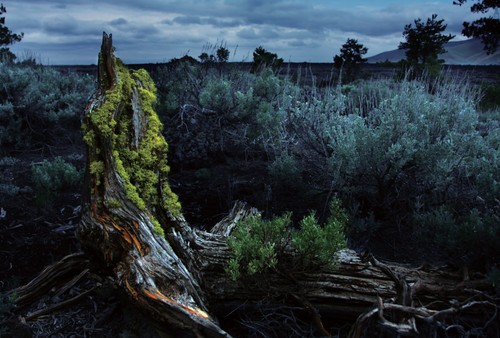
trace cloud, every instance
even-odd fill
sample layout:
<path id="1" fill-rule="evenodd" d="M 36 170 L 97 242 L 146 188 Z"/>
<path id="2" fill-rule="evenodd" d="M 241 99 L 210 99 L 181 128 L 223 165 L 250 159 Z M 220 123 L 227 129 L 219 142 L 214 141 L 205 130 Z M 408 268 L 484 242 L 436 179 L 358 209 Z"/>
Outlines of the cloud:
<path id="1" fill-rule="evenodd" d="M 110 20 L 110 25 L 115 26 L 121 26 L 128 25 L 129 21 L 123 18 L 118 18 L 111 21 Z"/>
<path id="2" fill-rule="evenodd" d="M 42 24 L 42 28 L 46 33 L 51 34 L 78 35 L 82 33 L 79 28 L 79 21 L 73 17 L 69 16 L 63 17 L 50 17 L 43 20 Z"/>
<path id="3" fill-rule="evenodd" d="M 369 54 L 397 48 L 402 36 L 403 27 L 419 17 L 425 19 L 435 13 L 448 24 L 448 33 L 460 35 L 463 21 L 472 17 L 468 8 L 453 6 L 449 0 L 414 0 L 402 2 L 354 0 L 350 2 L 335 2 L 328 0 L 155 0 L 144 1 L 130 0 L 101 0 L 90 5 L 88 0 L 18 0 L 7 4 L 7 25 L 15 32 L 25 32 L 25 37 L 19 47 L 34 48 L 42 53 L 59 52 L 62 59 L 66 47 L 68 55 L 73 55 L 72 50 L 80 41 L 83 47 L 95 43 L 99 47 L 102 31 L 112 32 L 124 58 L 134 59 L 142 56 L 143 62 L 152 61 L 161 56 L 161 61 L 173 57 L 177 57 L 189 50 L 200 51 L 204 43 L 223 40 L 232 48 L 237 45 L 240 53 L 248 55 L 260 44 L 268 46 L 271 51 L 281 53 L 295 61 L 310 60 L 329 61 L 347 38 L 355 38 L 369 48 Z"/>

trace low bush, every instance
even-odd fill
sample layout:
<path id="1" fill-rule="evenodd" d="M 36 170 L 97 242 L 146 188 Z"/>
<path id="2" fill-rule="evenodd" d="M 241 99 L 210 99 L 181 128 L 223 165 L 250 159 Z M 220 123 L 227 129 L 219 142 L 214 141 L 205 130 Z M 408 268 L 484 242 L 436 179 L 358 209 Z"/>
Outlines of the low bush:
<path id="1" fill-rule="evenodd" d="M 307 159 L 315 165 L 301 165 L 311 171 L 317 186 L 323 186 L 328 193 L 336 192 L 350 207 L 353 224 L 366 224 L 365 220 L 371 219 L 370 223 L 382 225 L 376 231 L 356 228 L 351 230 L 373 235 L 381 231 L 385 233 L 410 233 L 427 238 L 427 246 L 443 246 L 449 254 L 461 260 L 460 250 L 468 247 L 467 261 L 487 256 L 494 261 L 499 253 L 495 246 L 478 244 L 500 239 L 497 216 L 499 187 L 499 136 L 498 121 L 487 121 L 488 132 L 482 131 L 477 110 L 478 93 L 466 83 L 455 80 L 442 79 L 433 83 L 433 93 L 429 92 L 428 81 L 376 82 L 385 88 L 377 92 L 385 94 L 357 98 L 357 102 L 365 106 L 357 110 L 348 96 L 359 91 L 325 93 L 311 103 L 297 105 L 291 109 L 289 134 L 300 140 L 294 148 L 293 154 L 298 158 Z M 425 237 L 437 228 L 447 240 Z M 439 212 L 443 207 L 447 216 Z"/>
<path id="2" fill-rule="evenodd" d="M 345 231 L 348 219 L 345 212 L 342 208 L 339 200 L 334 199 L 330 205 L 330 217 L 324 225 L 319 224 L 314 212 L 312 212 L 301 220 L 298 229 L 292 229 L 292 214 L 288 213 L 270 220 L 263 220 L 261 215 L 252 216 L 239 222 L 234 232 L 228 240 L 232 256 L 229 261 L 226 271 L 234 281 L 244 275 L 253 275 L 257 273 L 264 273 L 270 270 L 306 270 L 317 269 L 323 266 L 333 267 L 336 261 L 336 253 L 346 247 Z"/>
<path id="3" fill-rule="evenodd" d="M 336 253 L 347 246 L 346 235 L 345 235 L 348 218 L 346 212 L 342 209 L 340 200 L 334 199 L 330 204 L 330 216 L 322 227 L 319 223 L 315 213 L 312 212 L 300 221 L 300 228 L 292 232 L 292 247 L 299 253 L 296 259 L 301 267 L 306 268 L 317 266 L 333 266 L 335 263 L 335 257 Z"/>
<path id="4" fill-rule="evenodd" d="M 350 234 L 363 247 L 379 236 L 395 236 L 402 241 L 418 241 L 420 249 L 435 248 L 460 260 L 473 261 L 485 256 L 490 263 L 499 256 L 498 248 L 488 245 L 480 248 L 481 238 L 500 240 L 500 231 L 498 227 L 499 163 L 500 122 L 495 112 L 486 115 L 479 113 L 480 92 L 464 78 L 458 79 L 448 72 L 424 76 L 413 73 L 396 80 L 365 80 L 343 86 L 319 88 L 297 84 L 270 71 L 253 74 L 236 69 L 219 72 L 189 64 L 189 73 L 176 83 L 179 95 L 160 97 L 163 102 L 171 100 L 179 108 L 166 114 L 167 138 L 171 139 L 175 163 L 205 167 L 214 162 L 243 165 L 234 159 L 265 161 L 268 171 L 253 173 L 250 189 L 269 187 L 274 201 L 287 201 L 288 205 L 274 202 L 269 214 L 292 210 L 296 216 L 308 209 L 320 210 L 331 197 L 337 195 L 345 205 L 351 221 Z M 467 245 L 460 237 L 472 230 L 477 230 Z M 465 259 L 459 254 L 459 248 L 466 246 L 472 251 Z M 437 229 L 447 240 L 428 235 Z M 443 216 L 443 209 L 453 223 L 454 229 Z M 254 200 L 258 207 L 267 210 L 267 205 L 260 205 Z"/>
<path id="5" fill-rule="evenodd" d="M 41 163 L 36 164 L 32 164 L 32 180 L 38 206 L 50 206 L 55 199 L 62 192 L 74 190 L 82 184 L 82 171 L 78 170 L 71 164 L 66 162 L 61 157 L 57 157 L 52 161 L 45 160 Z"/>
<path id="6" fill-rule="evenodd" d="M 75 142 L 80 122 L 80 114 L 84 107 L 86 101 L 94 89 L 94 84 L 91 77 L 78 75 L 74 73 L 63 74 L 52 68 L 34 64 L 12 64 L 0 63 L 0 82 L 2 86 L 0 90 L 0 145 L 13 146 L 17 148 L 29 148 L 47 144 L 51 145 L 70 141 Z"/>

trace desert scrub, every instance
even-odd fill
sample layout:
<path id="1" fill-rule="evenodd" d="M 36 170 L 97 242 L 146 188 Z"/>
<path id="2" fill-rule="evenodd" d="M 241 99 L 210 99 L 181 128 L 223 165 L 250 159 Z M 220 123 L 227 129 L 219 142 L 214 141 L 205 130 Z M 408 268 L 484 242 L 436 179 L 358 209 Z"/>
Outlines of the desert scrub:
<path id="1" fill-rule="evenodd" d="M 347 214 L 342 208 L 340 200 L 334 199 L 330 204 L 330 216 L 327 221 L 323 226 L 319 224 L 315 213 L 312 212 L 301 220 L 300 225 L 300 229 L 292 232 L 292 246 L 298 252 L 297 259 L 299 266 L 307 267 L 318 266 L 329 266 L 333 267 L 336 261 L 335 256 L 338 251 L 347 247 L 347 242 L 345 232 L 348 220 Z"/>
<path id="2" fill-rule="evenodd" d="M 281 270 L 292 269 L 309 270 L 324 266 L 331 268 L 335 266 L 337 252 L 347 246 L 345 232 L 348 219 L 346 213 L 342 207 L 339 200 L 335 199 L 330 204 L 330 217 L 324 225 L 319 224 L 314 213 L 311 213 L 300 221 L 300 229 L 292 229 L 292 216 L 290 212 L 270 220 L 263 220 L 260 214 L 252 216 L 241 221 L 237 226 L 234 232 L 228 239 L 228 244 L 232 252 L 226 270 L 232 280 L 237 280 L 243 275 L 253 275 L 257 273 L 263 273 L 273 270 Z M 287 257 L 292 249 L 292 265 Z"/>
<path id="3" fill-rule="evenodd" d="M 90 76 L 68 73 L 64 74 L 50 67 L 32 64 L 14 64 L 0 63 L 0 81 L 2 85 L 0 89 L 0 144 L 20 148 L 27 148 L 37 145 L 54 144 L 66 137 L 73 139 L 78 135 L 74 131 L 78 129 L 80 122 L 79 116 L 81 109 L 92 92 L 93 82 Z"/>
<path id="4" fill-rule="evenodd" d="M 40 206 L 49 204 L 50 205 L 61 191 L 72 189 L 78 186 L 82 181 L 82 172 L 74 167 L 72 164 L 66 162 L 61 157 L 57 157 L 52 161 L 45 160 L 41 163 L 36 164 L 32 164 L 32 177 L 31 175 L 36 197 L 36 203 Z"/>
<path id="5" fill-rule="evenodd" d="M 13 157 L 6 156 L 4 157 L 0 157 L 0 205 L 2 205 L 12 198 L 20 193 L 29 191 L 28 187 L 23 188 L 14 184 L 13 183 L 11 177 L 7 173 L 13 169 L 11 168 L 19 162 L 19 160 Z"/>
<path id="6" fill-rule="evenodd" d="M 353 235 L 362 234 L 364 242 L 379 231 L 390 231 L 413 234 L 413 238 L 421 237 L 426 246 L 444 248 L 442 252 L 462 258 L 461 248 L 470 248 L 467 260 L 489 256 L 492 262 L 499 257 L 499 250 L 493 246 L 477 244 L 500 240 L 495 219 L 499 189 L 499 134 L 498 121 L 489 121 L 489 129 L 481 129 L 476 108 L 479 102 L 477 90 L 465 81 L 444 78 L 430 85 L 422 80 L 396 82 L 387 80 L 365 83 L 362 88 L 340 91 L 335 88 L 322 92 L 308 102 L 295 102 L 289 111 L 288 137 L 282 143 L 296 141 L 292 149 L 282 148 L 302 161 L 298 163 L 308 170 L 316 186 L 322 186 L 324 191 L 335 192 L 349 207 Z M 437 228 L 446 237 L 453 240 L 441 241 L 436 234 Z M 471 233 L 471 229 L 477 229 L 476 235 L 460 238 L 460 234 Z M 357 226 L 363 224 L 377 225 L 378 229 Z"/>
<path id="7" fill-rule="evenodd" d="M 118 76 L 118 80 L 114 87 L 105 93 L 103 101 L 91 111 L 83 127 L 85 141 L 90 149 L 90 173 L 95 179 L 97 186 L 102 182 L 102 175 L 106 169 L 101 153 L 97 151 L 100 145 L 111 143 L 113 150 L 112 155 L 115 167 L 127 196 L 139 209 L 153 213 L 159 206 L 174 216 L 181 215 L 181 207 L 177 197 L 170 188 L 167 179 L 170 169 L 167 163 L 168 145 L 161 133 L 163 126 L 154 110 L 156 102 L 156 89 L 152 80 L 145 70 L 129 71 L 119 59 L 115 59 Z M 156 232 L 161 233 L 159 224 L 155 224 Z"/>
<path id="8" fill-rule="evenodd" d="M 261 273 L 276 267 L 278 263 L 278 254 L 285 248 L 289 233 L 287 230 L 291 222 L 291 212 L 280 217 L 277 217 L 271 220 L 263 220 L 260 214 L 251 216 L 239 222 L 232 236 L 228 238 L 228 244 L 232 252 L 232 255 L 228 263 L 227 272 L 233 280 L 237 280 L 242 273 L 252 275 L 258 272 Z"/>

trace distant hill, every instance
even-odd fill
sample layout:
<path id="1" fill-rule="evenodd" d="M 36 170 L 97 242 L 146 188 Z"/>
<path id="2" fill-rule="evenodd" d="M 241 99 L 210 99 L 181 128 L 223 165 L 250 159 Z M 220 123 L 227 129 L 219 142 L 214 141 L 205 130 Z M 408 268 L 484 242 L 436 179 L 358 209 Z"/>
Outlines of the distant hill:
<path id="1" fill-rule="evenodd" d="M 445 60 L 445 64 L 452 65 L 500 65 L 500 51 L 498 51 L 492 55 L 487 55 L 484 49 L 480 39 L 470 39 L 468 40 L 450 42 L 444 45 L 448 53 L 440 54 L 440 58 Z M 405 50 L 393 50 L 391 51 L 384 52 L 368 58 L 368 63 L 375 63 L 387 61 L 397 62 L 405 58 Z"/>

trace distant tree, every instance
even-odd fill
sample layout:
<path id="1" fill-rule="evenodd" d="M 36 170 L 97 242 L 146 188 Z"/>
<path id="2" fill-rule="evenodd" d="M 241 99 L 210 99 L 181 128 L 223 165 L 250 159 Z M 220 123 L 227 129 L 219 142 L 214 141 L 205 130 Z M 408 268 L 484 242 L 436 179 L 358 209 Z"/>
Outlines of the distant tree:
<path id="1" fill-rule="evenodd" d="M 278 55 L 265 50 L 262 46 L 258 46 L 253 53 L 253 59 L 252 72 L 257 72 L 263 69 L 270 67 L 276 73 L 281 67 L 283 63 L 283 59 L 278 57 Z"/>
<path id="2" fill-rule="evenodd" d="M 0 5 L 0 61 L 12 61 L 17 57 L 8 49 L 10 48 L 1 46 L 8 46 L 14 43 L 19 42 L 22 40 L 24 33 L 17 34 L 13 33 L 5 24 L 5 17 L 1 15 L 7 12 L 2 2 Z"/>
<path id="3" fill-rule="evenodd" d="M 214 56 L 213 52 L 210 56 L 207 52 L 203 52 L 199 57 L 201 63 L 205 64 L 209 64 L 220 63 L 218 64 L 226 63 L 229 59 L 230 52 L 227 48 L 221 45 L 217 49 Z M 215 49 L 213 47 L 212 51 Z"/>
<path id="4" fill-rule="evenodd" d="M 481 18 L 472 22 L 463 22 L 463 27 L 462 34 L 468 37 L 472 37 L 481 38 L 484 46 L 484 50 L 489 54 L 495 53 L 498 47 L 500 36 L 500 19 L 494 17 L 490 15 L 490 16 Z M 482 13 L 486 14 L 490 10 L 497 11 L 500 6 L 500 0 L 476 0 L 474 4 L 471 7 L 471 12 L 476 13 Z M 466 0 L 460 0 L 452 2 L 455 4 L 460 6 L 468 1 Z"/>
<path id="5" fill-rule="evenodd" d="M 367 59 L 362 57 L 367 53 L 368 49 L 361 44 L 360 45 L 356 39 L 347 39 L 346 43 L 342 45 L 340 51 L 340 55 L 335 55 L 333 60 L 335 67 L 344 72 L 346 81 L 351 81 L 358 68 L 359 64 L 363 63 L 367 61 Z"/>
<path id="6" fill-rule="evenodd" d="M 420 19 L 414 20 L 415 26 L 413 28 L 411 23 L 404 27 L 403 35 L 406 41 L 399 44 L 399 49 L 405 49 L 407 61 L 413 64 L 422 64 L 424 65 L 442 62 L 438 59 L 438 55 L 445 53 L 444 44 L 450 41 L 455 36 L 451 35 L 445 35 L 441 34 L 446 30 L 447 25 L 443 24 L 444 20 L 437 20 L 437 14 L 433 14 L 425 23 Z"/>
<path id="7" fill-rule="evenodd" d="M 222 63 L 228 62 L 230 53 L 228 49 L 222 46 L 221 46 L 217 49 L 216 54 L 216 56 L 217 62 Z"/>
<path id="8" fill-rule="evenodd" d="M 210 55 L 209 57 L 208 53 L 204 52 L 201 54 L 200 54 L 199 58 L 201 63 L 207 63 L 213 61 L 213 55 Z"/>

